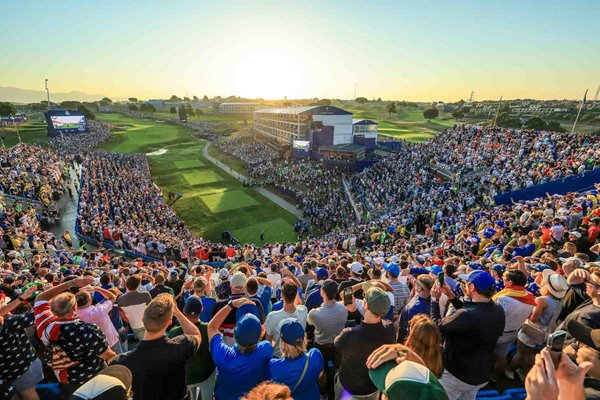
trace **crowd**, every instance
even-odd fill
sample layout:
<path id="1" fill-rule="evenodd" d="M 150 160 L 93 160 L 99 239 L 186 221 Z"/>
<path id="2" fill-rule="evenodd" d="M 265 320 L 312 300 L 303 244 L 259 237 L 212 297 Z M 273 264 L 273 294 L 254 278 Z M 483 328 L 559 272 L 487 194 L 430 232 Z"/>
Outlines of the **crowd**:
<path id="1" fill-rule="evenodd" d="M 498 193 L 512 191 L 581 173 L 596 168 L 600 154 L 600 143 L 595 135 L 569 134 L 545 131 L 521 130 L 462 125 L 457 125 L 435 136 L 421 147 L 435 150 L 429 153 L 427 160 L 454 174 L 470 176 L 472 180 Z"/>
<path id="2" fill-rule="evenodd" d="M 39 247 L 28 255 L 13 244 L 5 255 L 2 291 L 6 297 L 0 334 L 4 360 L 19 359 L 19 363 L 4 362 L 0 370 L 4 393 L 19 393 L 20 398 L 36 398 L 34 385 L 42 379 L 42 370 L 34 349 L 43 348 L 65 398 L 102 398 L 101 394 L 122 392 L 138 399 L 197 399 L 346 398 L 377 399 L 381 392 L 390 398 L 474 399 L 478 391 L 499 378 L 521 380 L 531 399 L 562 398 L 597 398 L 600 375 L 599 341 L 600 269 L 596 261 L 600 254 L 600 209 L 596 190 L 585 194 L 557 195 L 531 201 L 467 212 L 450 228 L 414 234 L 392 219 L 371 221 L 346 234 L 334 233 L 319 239 L 283 246 L 241 246 L 228 255 L 229 263 L 217 270 L 195 253 L 180 261 L 146 262 L 139 260 L 128 261 L 107 251 L 85 252 L 68 248 Z M 101 180 L 103 173 L 119 176 L 108 161 L 91 159 L 96 175 L 83 178 Z M 142 169 L 133 159 L 118 164 L 128 176 Z M 116 219 L 133 211 L 104 211 L 99 201 L 97 216 L 107 213 Z M 117 189 L 101 185 L 96 197 Z M 25 327 L 36 325 L 35 337 L 28 337 Z M 134 176 L 143 197 L 145 189 L 139 176 Z M 152 196 L 139 199 L 152 205 Z M 141 224 L 152 216 L 140 215 Z"/>
<path id="3" fill-rule="evenodd" d="M 250 140 L 240 137 L 214 143 L 223 152 L 230 154 L 244 162 L 248 173 L 254 185 L 265 185 L 272 188 L 281 193 L 292 198 L 303 212 L 305 220 L 310 224 L 311 228 L 324 232 L 337 228 L 343 228 L 353 223 L 353 216 L 351 207 L 342 189 L 341 178 L 345 173 L 337 168 L 328 169 L 321 163 L 303 159 L 287 159 L 280 156 L 279 152 L 262 140 Z"/>
<path id="4" fill-rule="evenodd" d="M 84 236 L 161 261 L 128 260 L 103 248 L 89 252 L 82 246 L 75 249 L 68 231 L 60 239 L 40 229 L 34 209 L 0 204 L 0 398 L 34 400 L 51 396 L 35 384 L 56 381 L 63 399 L 381 399 L 475 399 L 477 392 L 498 382 L 525 387 L 529 400 L 600 398 L 600 213 L 598 189 L 494 206 L 484 181 L 468 190 L 459 182 L 444 182 L 429 171 L 429 149 L 421 145 L 410 145 L 349 179 L 353 191 L 367 217 L 363 224 L 351 223 L 353 215 L 333 197 L 340 174 L 311 163 L 279 160 L 260 144 L 227 143 L 243 158 L 263 160 L 248 166 L 258 178 L 273 186 L 319 197 L 312 205 L 323 210 L 323 236 L 294 243 L 225 245 L 196 238 L 167 206 L 159 189 L 153 184 L 145 155 L 95 152 L 82 156 L 77 224 Z M 37 164 L 33 155 L 45 150 L 21 146 L 2 154 L 14 182 L 47 181 L 50 172 L 73 158 L 48 151 L 49 166 Z M 304 203 L 304 210 L 317 227 L 320 221 Z M 586 139 L 570 146 L 598 146 Z M 588 148 L 580 153 L 593 160 Z M 484 164 L 471 163 L 474 172 Z"/>
<path id="5" fill-rule="evenodd" d="M 111 128 L 109 124 L 103 122 L 92 120 L 88 120 L 88 127 L 89 131 L 84 134 L 75 134 L 55 136 L 49 139 L 49 144 L 59 152 L 76 155 L 80 155 L 91 151 L 95 149 L 97 145 L 110 139 L 111 135 Z"/>

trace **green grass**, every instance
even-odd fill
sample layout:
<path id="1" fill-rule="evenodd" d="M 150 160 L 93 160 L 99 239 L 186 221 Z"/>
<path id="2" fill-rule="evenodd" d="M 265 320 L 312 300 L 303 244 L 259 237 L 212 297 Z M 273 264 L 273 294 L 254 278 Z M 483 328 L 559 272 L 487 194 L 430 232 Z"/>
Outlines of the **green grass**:
<path id="1" fill-rule="evenodd" d="M 197 167 L 202 167 L 206 165 L 199 160 L 197 159 L 192 159 L 188 160 L 185 160 L 173 162 L 178 169 L 187 169 Z"/>
<path id="2" fill-rule="evenodd" d="M 201 185 L 219 182 L 223 180 L 217 172 L 210 170 L 203 170 L 202 173 L 198 173 L 198 171 L 188 173 L 184 173 L 183 176 L 187 182 L 191 185 Z"/>
<path id="3" fill-rule="evenodd" d="M 6 126 L 0 127 L 0 136 L 5 137 L 3 139 L 5 146 L 10 147 L 19 143 L 17 132 L 17 128 L 23 143 L 47 142 L 47 125 L 45 121 L 43 122 L 29 122 L 16 128 L 12 126 Z"/>
<path id="4" fill-rule="evenodd" d="M 116 114 L 99 114 L 97 118 L 125 128 L 114 133 L 113 138 L 101 146 L 108 151 L 149 153 L 165 148 L 167 153 L 148 157 L 154 182 L 159 186 L 165 196 L 169 191 L 182 193 L 183 197 L 175 202 L 171 206 L 190 229 L 198 235 L 211 240 L 221 240 L 221 232 L 231 230 L 241 242 L 250 242 L 259 243 L 260 232 L 265 229 L 265 239 L 269 241 L 290 241 L 296 239 L 292 226 L 297 218 L 255 191 L 246 187 L 202 157 L 202 150 L 206 142 L 195 137 L 191 130 L 170 124 L 142 120 Z"/>
<path id="5" fill-rule="evenodd" d="M 213 213 L 219 213 L 239 209 L 246 207 L 258 205 L 259 203 L 252 197 L 241 190 L 231 190 L 227 191 L 218 192 L 201 196 L 202 200 Z"/>

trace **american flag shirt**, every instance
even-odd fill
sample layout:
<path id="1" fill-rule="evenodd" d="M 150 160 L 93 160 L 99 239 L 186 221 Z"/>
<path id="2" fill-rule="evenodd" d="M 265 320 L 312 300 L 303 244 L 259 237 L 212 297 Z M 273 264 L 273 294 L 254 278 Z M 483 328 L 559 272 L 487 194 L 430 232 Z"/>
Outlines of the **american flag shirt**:
<path id="1" fill-rule="evenodd" d="M 24 374 L 36 358 L 35 351 L 27 335 L 25 329 L 34 324 L 34 315 L 32 310 L 25 313 L 10 316 L 4 318 L 4 323 L 0 332 L 0 380 L 10 382 L 14 381 Z"/>
<path id="2" fill-rule="evenodd" d="M 37 301 L 34 307 L 36 330 L 38 336 L 47 347 L 51 342 L 58 345 L 69 357 L 73 361 L 78 364 L 60 372 L 59 380 L 63 383 L 76 384 L 81 385 L 85 383 L 103 369 L 105 365 L 104 361 L 98 356 L 109 348 L 105 335 L 95 324 L 84 322 L 76 318 L 70 319 L 57 318 L 50 310 L 50 303 L 46 301 Z"/>

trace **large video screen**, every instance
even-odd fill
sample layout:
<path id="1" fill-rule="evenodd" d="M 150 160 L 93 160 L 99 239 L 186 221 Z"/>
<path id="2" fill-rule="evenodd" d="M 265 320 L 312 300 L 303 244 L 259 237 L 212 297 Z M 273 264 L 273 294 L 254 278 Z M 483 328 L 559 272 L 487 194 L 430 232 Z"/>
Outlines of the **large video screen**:
<path id="1" fill-rule="evenodd" d="M 45 113 L 48 126 L 48 134 L 51 136 L 66 134 L 73 134 L 82 133 L 88 131 L 88 124 L 83 112 L 66 110 L 52 110 Z"/>
<path id="2" fill-rule="evenodd" d="M 293 150 L 298 151 L 303 151 L 308 152 L 310 148 L 310 142 L 308 141 L 294 140 L 293 143 Z"/>
<path id="3" fill-rule="evenodd" d="M 75 116 L 69 115 L 71 116 L 51 116 L 52 125 L 54 129 L 58 130 L 67 129 L 85 129 L 85 118 L 83 115 L 79 116 Z"/>

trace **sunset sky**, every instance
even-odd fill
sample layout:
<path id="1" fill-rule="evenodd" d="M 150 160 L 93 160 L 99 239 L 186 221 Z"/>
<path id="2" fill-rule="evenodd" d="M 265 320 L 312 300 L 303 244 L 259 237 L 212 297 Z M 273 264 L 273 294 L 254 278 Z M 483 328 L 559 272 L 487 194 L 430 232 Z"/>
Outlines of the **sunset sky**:
<path id="1" fill-rule="evenodd" d="M 156 98 L 176 95 L 235 95 L 253 98 L 353 98 L 355 81 L 358 96 L 419 101 L 467 99 L 472 89 L 476 99 L 517 98 L 580 98 L 587 87 L 593 95 L 600 82 L 600 1 L 369 1 L 173 1 L 37 1 L 4 1 L 0 35 L 4 38 L 0 63 L 0 85 L 40 90 L 44 89 L 44 78 L 48 78 L 53 92 L 79 91 L 116 97 Z"/>

